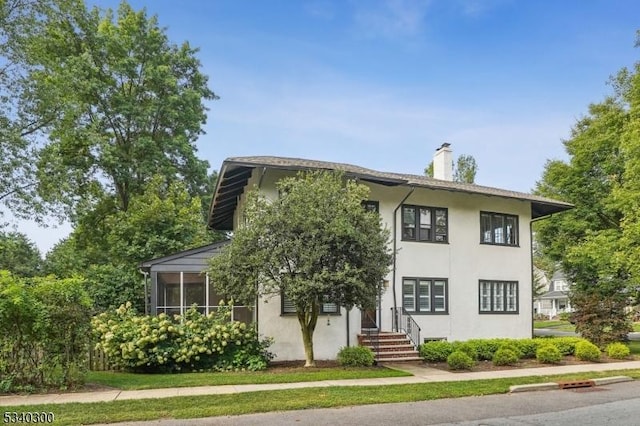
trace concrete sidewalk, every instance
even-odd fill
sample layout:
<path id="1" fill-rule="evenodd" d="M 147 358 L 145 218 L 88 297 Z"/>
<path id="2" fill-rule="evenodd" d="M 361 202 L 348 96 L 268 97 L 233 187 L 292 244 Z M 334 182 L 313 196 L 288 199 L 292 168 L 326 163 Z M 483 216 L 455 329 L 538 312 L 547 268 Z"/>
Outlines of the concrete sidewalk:
<path id="1" fill-rule="evenodd" d="M 387 364 L 388 367 L 410 372 L 414 376 L 385 378 L 337 380 L 274 384 L 262 384 L 206 386 L 123 391 L 117 390 L 71 393 L 0 396 L 0 406 L 34 405 L 45 404 L 61 404 L 75 402 L 83 403 L 115 401 L 137 399 L 160 398 L 180 396 L 231 394 L 235 393 L 302 388 L 342 386 L 381 386 L 386 385 L 475 380 L 548 375 L 587 372 L 597 372 L 630 369 L 640 369 L 640 361 L 630 361 L 613 363 L 572 365 L 493 371 L 456 373 L 425 367 L 418 363 L 409 363 Z"/>

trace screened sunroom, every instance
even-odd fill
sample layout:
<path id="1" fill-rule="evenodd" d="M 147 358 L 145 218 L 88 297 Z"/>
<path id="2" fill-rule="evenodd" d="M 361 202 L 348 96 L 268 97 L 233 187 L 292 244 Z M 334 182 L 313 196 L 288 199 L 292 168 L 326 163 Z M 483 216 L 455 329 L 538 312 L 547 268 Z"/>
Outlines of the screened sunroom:
<path id="1" fill-rule="evenodd" d="M 207 314 L 218 309 L 222 300 L 228 302 L 226 298 L 216 292 L 206 273 L 209 259 L 218 254 L 227 242 L 221 242 L 146 261 L 140 264 L 141 271 L 146 274 L 148 299 L 147 308 L 148 313 L 156 315 L 162 313 L 171 315 L 178 314 L 183 314 L 191 307 L 196 305 L 199 312 Z M 234 306 L 232 310 L 232 320 L 250 323 L 255 321 L 253 306 Z"/>

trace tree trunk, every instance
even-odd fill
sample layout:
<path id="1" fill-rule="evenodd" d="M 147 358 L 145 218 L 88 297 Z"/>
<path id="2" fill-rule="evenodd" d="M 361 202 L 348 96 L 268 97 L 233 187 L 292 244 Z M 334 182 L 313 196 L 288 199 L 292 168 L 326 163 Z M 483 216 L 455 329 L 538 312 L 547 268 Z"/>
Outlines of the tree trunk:
<path id="1" fill-rule="evenodd" d="M 318 316 L 319 306 L 317 303 L 313 303 L 311 311 L 297 312 L 297 316 L 300 324 L 305 353 L 305 367 L 315 367 L 316 365 L 314 357 L 313 342 L 313 336 Z"/>

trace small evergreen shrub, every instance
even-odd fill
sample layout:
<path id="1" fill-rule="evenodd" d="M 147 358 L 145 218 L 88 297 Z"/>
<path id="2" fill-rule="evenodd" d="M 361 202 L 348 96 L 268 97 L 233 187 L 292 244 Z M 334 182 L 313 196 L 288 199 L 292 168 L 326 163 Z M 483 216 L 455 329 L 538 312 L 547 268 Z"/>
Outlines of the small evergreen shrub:
<path id="1" fill-rule="evenodd" d="M 371 367 L 374 363 L 374 354 L 370 348 L 363 346 L 357 346 L 353 347 L 344 347 L 340 349 L 337 356 L 337 360 L 340 365 L 346 367 Z"/>
<path id="2" fill-rule="evenodd" d="M 466 341 L 454 341 L 452 344 L 453 352 L 459 351 L 464 353 L 468 355 L 474 361 L 478 359 L 477 345 L 472 342 Z"/>
<path id="3" fill-rule="evenodd" d="M 515 342 L 521 354 L 521 358 L 535 358 L 537 349 L 539 344 L 538 339 L 532 339 L 519 339 L 515 341 Z"/>
<path id="4" fill-rule="evenodd" d="M 522 358 L 522 353 L 518 344 L 518 340 L 508 340 L 501 344 L 498 350 L 503 349 L 509 350 L 513 352 L 518 358 L 518 359 Z"/>
<path id="5" fill-rule="evenodd" d="M 563 356 L 574 355 L 575 353 L 575 347 L 577 343 L 586 340 L 579 337 L 556 337 L 548 339 L 553 345 L 557 347 L 560 352 Z"/>
<path id="6" fill-rule="evenodd" d="M 577 343 L 575 347 L 575 354 L 576 358 L 585 361 L 598 361 L 601 356 L 601 351 L 597 346 L 592 343 L 585 340 Z"/>
<path id="7" fill-rule="evenodd" d="M 496 351 L 493 357 L 493 364 L 497 366 L 512 365 L 516 365 L 519 360 L 518 352 L 517 354 L 509 345 L 504 345 Z"/>
<path id="8" fill-rule="evenodd" d="M 466 342 L 475 348 L 476 355 L 478 360 L 492 360 L 495 353 L 499 348 L 502 343 L 508 339 L 472 339 Z"/>
<path id="9" fill-rule="evenodd" d="M 433 341 L 422 344 L 419 349 L 420 356 L 424 359 L 425 362 L 445 362 L 447 358 L 453 351 L 453 347 L 451 343 L 452 342 L 444 341 Z"/>
<path id="10" fill-rule="evenodd" d="M 615 342 L 608 345 L 605 350 L 608 357 L 616 359 L 624 359 L 630 356 L 630 350 L 628 346 L 620 342 Z"/>
<path id="11" fill-rule="evenodd" d="M 562 359 L 562 354 L 556 346 L 552 344 L 547 344 L 539 347 L 536 351 L 536 358 L 539 362 L 548 364 L 552 364 L 559 363 Z"/>
<path id="12" fill-rule="evenodd" d="M 460 350 L 456 350 L 447 357 L 447 363 L 450 369 L 455 370 L 469 370 L 475 365 L 475 361 L 466 353 Z"/>

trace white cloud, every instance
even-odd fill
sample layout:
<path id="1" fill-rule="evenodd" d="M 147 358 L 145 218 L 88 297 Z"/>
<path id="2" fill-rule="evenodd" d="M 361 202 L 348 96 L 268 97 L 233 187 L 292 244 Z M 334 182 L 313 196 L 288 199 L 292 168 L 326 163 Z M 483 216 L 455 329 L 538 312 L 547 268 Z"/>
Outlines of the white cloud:
<path id="1" fill-rule="evenodd" d="M 417 36 L 423 31 L 426 15 L 430 2 L 429 0 L 383 0 L 374 2 L 372 1 L 358 2 L 355 12 L 354 18 L 356 34 L 366 38 L 384 38 L 391 39 Z"/>

